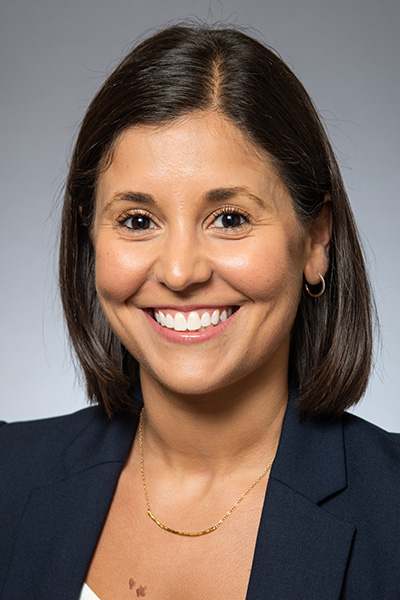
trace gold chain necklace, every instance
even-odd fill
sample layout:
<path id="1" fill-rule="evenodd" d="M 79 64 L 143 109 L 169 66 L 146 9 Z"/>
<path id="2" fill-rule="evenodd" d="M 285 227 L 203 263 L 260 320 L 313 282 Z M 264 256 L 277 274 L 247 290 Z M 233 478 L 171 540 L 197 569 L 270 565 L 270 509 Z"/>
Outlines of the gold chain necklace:
<path id="1" fill-rule="evenodd" d="M 140 455 L 140 462 L 141 474 L 147 508 L 147 514 L 160 528 L 166 531 L 177 535 L 189 537 L 196 537 L 205 535 L 217 530 L 220 526 L 232 513 L 257 484 L 259 483 L 272 467 L 273 459 L 250 486 L 235 503 L 216 524 L 204 530 L 196 532 L 185 532 L 173 529 L 161 523 L 154 515 L 151 510 L 148 495 L 144 467 L 143 444 L 143 421 L 144 407 L 140 414 L 138 429 L 138 440 Z"/>

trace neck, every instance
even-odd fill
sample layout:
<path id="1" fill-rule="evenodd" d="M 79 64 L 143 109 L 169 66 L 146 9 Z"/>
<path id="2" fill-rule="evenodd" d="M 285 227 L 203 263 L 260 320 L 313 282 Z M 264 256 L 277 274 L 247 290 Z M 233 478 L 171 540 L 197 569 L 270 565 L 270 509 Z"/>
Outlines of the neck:
<path id="1" fill-rule="evenodd" d="M 192 396 L 177 393 L 166 389 L 143 369 L 141 379 L 145 410 L 144 430 L 143 435 L 147 456 L 156 458 L 168 467 L 180 472 L 217 475 L 221 472 L 226 474 L 227 468 L 232 472 L 238 469 L 256 469 L 265 465 L 274 457 L 278 443 L 288 395 L 287 379 L 272 381 L 267 386 L 263 378 L 255 373 L 249 386 L 248 381 L 245 388 L 238 383 L 211 393 Z"/>

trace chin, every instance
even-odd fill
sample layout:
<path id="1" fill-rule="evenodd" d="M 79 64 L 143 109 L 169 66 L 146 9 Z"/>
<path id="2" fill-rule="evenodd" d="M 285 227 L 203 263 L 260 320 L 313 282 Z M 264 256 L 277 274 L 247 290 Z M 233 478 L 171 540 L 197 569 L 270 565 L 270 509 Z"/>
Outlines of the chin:
<path id="1" fill-rule="evenodd" d="M 200 373 L 198 368 L 194 369 L 184 368 L 178 368 L 179 374 L 170 370 L 167 374 L 156 372 L 151 369 L 142 366 L 141 371 L 141 380 L 144 385 L 148 382 L 151 386 L 155 386 L 175 395 L 189 397 L 193 397 L 193 401 L 205 396 L 212 396 L 216 395 L 220 397 L 222 393 L 230 398 L 237 393 L 239 389 L 249 389 L 254 378 L 253 372 L 246 375 L 240 366 L 234 370 L 223 369 L 218 374 L 214 360 L 214 364 L 203 368 Z"/>

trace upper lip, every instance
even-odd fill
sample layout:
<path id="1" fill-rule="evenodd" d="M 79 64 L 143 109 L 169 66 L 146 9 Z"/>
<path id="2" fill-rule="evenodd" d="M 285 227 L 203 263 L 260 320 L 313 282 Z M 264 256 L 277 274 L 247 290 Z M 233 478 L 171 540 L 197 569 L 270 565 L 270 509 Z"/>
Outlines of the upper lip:
<path id="1" fill-rule="evenodd" d="M 239 305 L 232 303 L 220 303 L 216 304 L 212 303 L 206 304 L 178 305 L 168 304 L 162 305 L 160 304 L 147 307 L 145 308 L 159 311 L 160 310 L 166 310 L 170 309 L 175 311 L 186 312 L 194 311 L 204 309 L 224 309 L 228 307 L 236 307 Z"/>

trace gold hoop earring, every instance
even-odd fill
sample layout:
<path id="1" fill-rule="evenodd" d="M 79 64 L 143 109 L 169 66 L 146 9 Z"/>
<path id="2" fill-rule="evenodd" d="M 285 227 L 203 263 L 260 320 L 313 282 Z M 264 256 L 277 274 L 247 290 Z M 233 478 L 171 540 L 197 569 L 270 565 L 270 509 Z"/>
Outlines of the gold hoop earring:
<path id="1" fill-rule="evenodd" d="M 317 293 L 312 293 L 309 288 L 307 281 L 305 284 L 305 288 L 307 292 L 311 297 L 315 298 L 319 297 L 324 293 L 326 286 L 324 277 L 318 272 L 319 273 L 317 273 L 320 279 L 321 287 L 320 291 Z"/>

